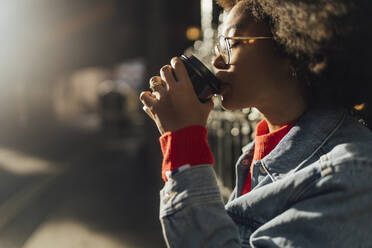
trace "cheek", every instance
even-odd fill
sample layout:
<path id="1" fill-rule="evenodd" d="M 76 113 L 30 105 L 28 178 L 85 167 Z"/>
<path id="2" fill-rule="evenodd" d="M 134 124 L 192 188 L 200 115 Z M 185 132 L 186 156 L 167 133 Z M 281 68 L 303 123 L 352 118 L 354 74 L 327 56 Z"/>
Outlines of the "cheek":
<path id="1" fill-rule="evenodd" d="M 245 83 L 250 85 L 252 87 L 256 88 L 268 81 L 268 78 L 272 77 L 272 69 L 269 63 L 271 62 L 267 61 L 266 61 L 264 57 L 260 57 L 252 56 L 251 57 L 247 59 L 237 68 L 239 72 L 237 76 L 239 79 L 239 81 L 245 81 Z"/>
<path id="2" fill-rule="evenodd" d="M 264 58 L 262 53 L 256 49 L 255 48 L 257 47 L 255 47 L 245 48 L 247 49 L 243 52 L 239 53 L 239 57 L 237 61 L 236 66 L 239 67 L 239 74 L 242 75 L 248 75 L 252 77 L 255 77 L 260 74 L 264 70 L 265 64 L 265 58 Z"/>
<path id="3" fill-rule="evenodd" d="M 236 72 L 234 76 L 234 80 L 232 83 L 232 88 L 230 92 L 229 97 L 232 101 L 237 102 L 241 104 L 245 104 L 246 101 L 250 101 L 253 93 L 258 91 L 256 83 L 255 85 L 256 79 L 251 75 L 253 75 L 253 71 L 251 71 L 251 67 L 236 67 Z"/>
<path id="4" fill-rule="evenodd" d="M 267 52 L 266 48 L 262 47 L 252 47 L 252 49 L 246 49 L 244 52 L 240 50 L 239 57 L 236 58 L 236 62 L 234 68 L 234 84 L 233 82 L 234 94 L 235 96 L 240 95 L 250 95 L 254 92 L 259 93 L 261 90 L 266 88 L 266 84 L 271 81 L 272 77 L 275 77 L 275 73 L 272 67 L 273 62 L 271 57 Z"/>
<path id="5" fill-rule="evenodd" d="M 263 72 L 261 63 L 256 63 L 259 61 L 249 58 L 247 58 L 236 66 L 236 73 L 235 75 L 236 83 L 244 92 L 244 88 L 252 88 L 256 83 L 260 83 Z"/>

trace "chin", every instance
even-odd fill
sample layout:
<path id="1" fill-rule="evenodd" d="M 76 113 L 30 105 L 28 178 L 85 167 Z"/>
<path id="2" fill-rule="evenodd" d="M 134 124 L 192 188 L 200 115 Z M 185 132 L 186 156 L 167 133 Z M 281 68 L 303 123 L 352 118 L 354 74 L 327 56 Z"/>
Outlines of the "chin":
<path id="1" fill-rule="evenodd" d="M 231 110 L 229 111 L 238 110 L 242 108 L 237 104 L 233 102 L 235 101 L 231 101 L 233 100 L 228 98 L 222 97 L 221 100 L 221 105 L 224 110 Z"/>
<path id="2" fill-rule="evenodd" d="M 234 98 L 233 99 L 230 95 L 226 95 L 221 97 L 221 105 L 223 109 L 231 111 L 236 110 L 245 109 L 243 108 L 253 107 L 251 106 L 247 106 L 249 105 L 245 104 L 241 101 L 239 101 Z"/>

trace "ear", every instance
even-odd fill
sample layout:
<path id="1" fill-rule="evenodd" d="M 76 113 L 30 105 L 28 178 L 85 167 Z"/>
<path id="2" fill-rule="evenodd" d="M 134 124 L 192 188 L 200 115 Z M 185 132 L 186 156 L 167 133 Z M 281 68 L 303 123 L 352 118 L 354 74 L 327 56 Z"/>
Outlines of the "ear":
<path id="1" fill-rule="evenodd" d="M 297 74 L 297 70 L 298 70 L 296 63 L 293 59 L 289 58 L 285 58 L 283 62 L 283 65 L 286 66 L 288 73 L 291 78 L 296 78 Z"/>

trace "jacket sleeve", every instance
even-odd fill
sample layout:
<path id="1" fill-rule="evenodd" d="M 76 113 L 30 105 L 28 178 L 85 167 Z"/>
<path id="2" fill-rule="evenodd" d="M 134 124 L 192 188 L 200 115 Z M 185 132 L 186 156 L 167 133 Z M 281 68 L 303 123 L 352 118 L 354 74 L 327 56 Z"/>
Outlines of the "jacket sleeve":
<path id="1" fill-rule="evenodd" d="M 168 247 L 233 247 L 241 247 L 238 230 L 235 224 L 226 212 L 217 184 L 216 177 L 212 166 L 208 165 L 198 165 L 189 168 L 170 177 L 163 188 L 160 193 L 160 220 L 163 230 L 164 237 Z"/>

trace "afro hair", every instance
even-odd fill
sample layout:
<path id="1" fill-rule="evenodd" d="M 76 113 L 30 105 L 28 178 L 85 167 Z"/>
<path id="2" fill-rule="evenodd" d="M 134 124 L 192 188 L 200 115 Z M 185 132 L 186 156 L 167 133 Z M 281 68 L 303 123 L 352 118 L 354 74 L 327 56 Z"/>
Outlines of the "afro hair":
<path id="1" fill-rule="evenodd" d="M 371 65 L 372 51 L 371 46 L 372 42 L 371 23 L 372 5 L 369 0 L 243 0 L 217 0 L 217 3 L 227 11 L 239 4 L 258 21 L 263 22 L 270 28 L 279 52 L 283 56 L 291 58 L 296 77 L 305 84 L 307 98 L 310 105 L 329 105 L 348 108 L 350 112 L 363 119 L 365 123 L 371 124 L 371 109 L 372 101 L 371 93 L 372 69 Z M 355 108 L 356 104 L 363 107 Z"/>

